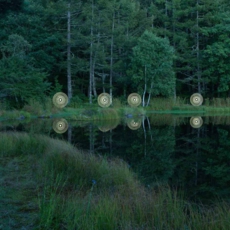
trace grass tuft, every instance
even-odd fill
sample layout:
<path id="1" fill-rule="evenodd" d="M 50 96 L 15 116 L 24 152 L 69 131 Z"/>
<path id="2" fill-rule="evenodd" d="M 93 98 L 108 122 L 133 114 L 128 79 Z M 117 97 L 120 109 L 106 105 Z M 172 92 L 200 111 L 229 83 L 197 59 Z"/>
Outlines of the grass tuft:
<path id="1" fill-rule="evenodd" d="M 0 193 L 0 226 L 4 229 L 47 229 L 58 230 L 62 229 L 101 230 L 114 230 L 123 229 L 127 230 L 142 229 L 200 229 L 204 230 L 229 229 L 230 209 L 230 204 L 225 202 L 216 203 L 211 206 L 207 206 L 190 203 L 184 200 L 183 196 L 178 194 L 177 190 L 172 190 L 166 186 L 158 186 L 158 188 L 144 188 L 138 181 L 135 175 L 128 167 L 126 163 L 118 159 L 107 161 L 105 158 L 82 152 L 66 142 L 49 138 L 45 136 L 8 132 L 0 134 L 0 169 L 1 177 L 0 184 L 1 188 Z"/>

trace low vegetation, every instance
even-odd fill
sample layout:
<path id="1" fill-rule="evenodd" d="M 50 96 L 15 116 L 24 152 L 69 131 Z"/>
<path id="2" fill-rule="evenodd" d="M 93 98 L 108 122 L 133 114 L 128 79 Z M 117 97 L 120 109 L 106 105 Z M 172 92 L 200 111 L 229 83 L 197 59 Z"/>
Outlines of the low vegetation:
<path id="1" fill-rule="evenodd" d="M 66 107 L 62 109 L 56 108 L 53 104 L 51 99 L 47 98 L 44 103 L 32 100 L 26 105 L 20 111 L 15 109 L 9 110 L 4 104 L 0 104 L 0 120 L 13 119 L 21 119 L 40 118 L 67 117 L 72 120 L 85 121 L 112 120 L 118 120 L 125 116 L 129 115 L 136 116 L 142 116 L 150 113 L 163 114 L 186 114 L 209 115 L 222 115 L 230 113 L 230 98 L 221 98 L 205 99 L 202 106 L 192 106 L 188 99 L 182 99 L 178 97 L 176 99 L 172 98 L 153 98 L 150 103 L 149 107 L 130 107 L 127 103 L 122 102 L 117 98 L 113 99 L 113 104 L 107 108 L 102 108 L 98 106 L 97 102 L 91 105 L 87 103 L 76 103 L 72 102 Z"/>
<path id="2" fill-rule="evenodd" d="M 125 229 L 123 230 L 160 229 L 200 229 L 204 230 L 221 229 L 228 229 L 230 216 L 230 205 L 225 202 L 216 203 L 210 206 L 205 206 L 201 204 L 194 204 L 185 200 L 179 191 L 172 190 L 167 186 L 159 186 L 155 188 L 144 188 L 138 181 L 137 177 L 122 160 L 96 156 L 91 154 L 82 152 L 66 142 L 49 138 L 45 136 L 6 132 L 0 134 L 0 171 L 1 177 L 0 184 L 1 188 L 0 195 L 0 229 L 49 229 L 58 230 L 63 229 L 72 230 L 76 229 L 87 230 L 108 230 Z"/>

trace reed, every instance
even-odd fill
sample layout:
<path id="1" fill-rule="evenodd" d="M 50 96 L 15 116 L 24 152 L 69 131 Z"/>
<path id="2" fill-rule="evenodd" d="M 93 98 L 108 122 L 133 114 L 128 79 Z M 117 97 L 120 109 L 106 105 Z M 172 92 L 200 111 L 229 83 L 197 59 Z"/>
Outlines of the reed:
<path id="1" fill-rule="evenodd" d="M 167 186 L 160 185 L 156 188 L 146 188 L 141 185 L 134 174 L 122 160 L 116 159 L 111 160 L 80 151 L 66 142 L 39 135 L 29 135 L 25 133 L 0 133 L 0 172 L 2 176 L 0 182 L 1 189 L 0 204 L 0 226 L 4 229 L 47 229 L 58 230 L 62 229 L 101 230 L 114 230 L 123 229 L 127 230 L 142 229 L 200 229 L 204 230 L 229 229 L 230 209 L 230 204 L 226 202 L 218 202 L 210 206 L 188 202 L 184 198 L 179 191 L 171 189 Z"/>
<path id="2" fill-rule="evenodd" d="M 8 111 L 2 110 L 4 111 L 0 111 L 0 117 L 5 120 L 7 119 L 8 120 L 17 119 L 22 120 L 26 119 L 24 120 L 30 120 L 31 116 L 32 115 L 28 112 L 24 111 L 20 111 L 16 110 Z"/>
<path id="3" fill-rule="evenodd" d="M 149 107 L 152 110 L 171 110 L 175 103 L 175 101 L 171 98 L 152 98 L 150 102 Z"/>
<path id="4" fill-rule="evenodd" d="M 30 99 L 29 103 L 25 105 L 22 109 L 23 111 L 30 112 L 28 113 L 38 116 L 42 116 L 40 115 L 46 116 L 50 116 L 52 114 L 56 113 L 60 111 L 60 109 L 59 109 L 53 105 L 52 99 L 47 97 L 43 102 L 38 101 L 33 99 Z"/>

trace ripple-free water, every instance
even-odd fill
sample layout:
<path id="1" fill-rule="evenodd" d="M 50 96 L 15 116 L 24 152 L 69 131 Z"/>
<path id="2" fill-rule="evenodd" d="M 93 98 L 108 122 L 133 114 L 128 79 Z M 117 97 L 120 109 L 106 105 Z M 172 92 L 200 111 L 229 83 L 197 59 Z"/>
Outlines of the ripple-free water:
<path id="1" fill-rule="evenodd" d="M 187 116 L 159 115 L 153 114 L 148 117 L 125 118 L 120 121 L 89 122 L 77 121 L 69 121 L 68 117 L 64 118 L 68 127 L 64 133 L 61 133 L 63 128 L 64 122 L 60 128 L 59 134 L 53 125 L 58 123 L 58 120 L 46 119 L 38 119 L 28 122 L 21 120 L 8 121 L 0 122 L 0 132 L 11 131 L 26 132 L 32 135 L 37 134 L 41 134 L 68 141 L 76 147 L 90 152 L 94 154 L 99 154 L 105 156 L 109 159 L 115 157 L 123 159 L 138 176 L 141 181 L 148 187 L 154 186 L 157 184 L 168 184 L 173 187 L 184 190 L 187 198 L 194 200 L 211 201 L 214 197 L 227 198 L 230 194 L 230 117 L 224 116 L 202 117 L 201 127 L 192 127 L 191 122 L 191 116 Z"/>

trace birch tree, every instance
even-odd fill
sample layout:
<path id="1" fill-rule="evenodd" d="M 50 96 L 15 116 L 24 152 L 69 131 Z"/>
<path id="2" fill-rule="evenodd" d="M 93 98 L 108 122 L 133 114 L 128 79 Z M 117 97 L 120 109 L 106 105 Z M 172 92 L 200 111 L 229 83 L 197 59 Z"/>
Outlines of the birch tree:
<path id="1" fill-rule="evenodd" d="M 143 100 L 143 106 L 148 106 L 152 95 L 172 96 L 174 91 L 175 81 L 174 73 L 172 68 L 174 52 L 167 39 L 162 38 L 155 36 L 151 31 L 145 31 L 144 33 L 138 41 L 138 44 L 133 49 L 132 65 L 131 68 L 130 73 L 132 73 L 132 79 L 134 83 L 138 86 L 139 90 L 142 94 Z M 147 102 L 144 101 L 148 95 Z"/>

